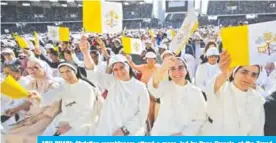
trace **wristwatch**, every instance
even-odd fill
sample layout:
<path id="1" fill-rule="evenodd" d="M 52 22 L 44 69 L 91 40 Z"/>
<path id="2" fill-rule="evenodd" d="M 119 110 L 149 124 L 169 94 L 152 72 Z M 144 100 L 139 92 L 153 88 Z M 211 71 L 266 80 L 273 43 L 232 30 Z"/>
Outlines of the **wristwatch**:
<path id="1" fill-rule="evenodd" d="M 125 136 L 129 135 L 129 132 L 125 126 L 121 127 L 121 128 Z"/>

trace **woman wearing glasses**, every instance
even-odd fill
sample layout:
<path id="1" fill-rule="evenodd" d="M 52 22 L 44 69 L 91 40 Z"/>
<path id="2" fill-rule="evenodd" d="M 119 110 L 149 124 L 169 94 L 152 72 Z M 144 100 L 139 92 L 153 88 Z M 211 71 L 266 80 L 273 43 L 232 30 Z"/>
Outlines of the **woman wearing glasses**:
<path id="1" fill-rule="evenodd" d="M 206 117 L 205 110 L 206 102 L 205 104 L 204 97 L 200 89 L 196 87 L 190 82 L 190 78 L 187 69 L 187 63 L 181 58 L 177 58 L 172 56 L 167 58 L 166 58 L 162 66 L 148 83 L 148 87 L 153 96 L 161 100 L 159 113 L 151 131 L 151 135 L 156 136 L 161 136 L 182 135 L 186 136 L 197 135 L 205 121 Z M 168 72 L 169 74 L 169 81 L 162 81 L 163 75 Z"/>
<path id="2" fill-rule="evenodd" d="M 30 90 L 30 99 L 25 101 L 22 105 L 22 110 L 26 111 L 25 115 L 26 119 L 16 125 L 9 131 L 5 137 L 6 143 L 12 142 L 16 142 L 20 143 L 27 142 L 29 143 L 36 142 L 36 136 L 40 135 L 51 122 L 56 115 L 60 112 L 60 97 L 57 96 L 59 91 L 63 90 L 62 89 L 59 82 L 54 78 L 52 76 L 52 70 L 46 62 L 36 59 L 30 59 L 27 64 L 27 70 L 30 75 L 32 79 L 27 87 L 28 90 Z"/>
<path id="3" fill-rule="evenodd" d="M 229 66 L 231 62 L 230 55 L 225 51 L 221 53 L 219 65 L 222 73 L 209 82 L 206 88 L 207 99 L 207 114 L 212 120 L 207 121 L 202 131 L 202 135 L 210 135 L 233 136 L 258 136 L 263 135 L 264 129 L 264 109 L 263 105 L 265 101 L 262 96 L 251 87 L 254 86 L 260 72 L 260 67 L 256 65 L 246 66 L 236 66 L 233 70 L 229 70 Z"/>
<path id="4" fill-rule="evenodd" d="M 95 71 L 95 65 L 89 53 L 89 44 L 86 37 L 82 36 L 80 44 L 80 48 L 84 56 L 84 60 L 86 68 L 90 70 L 87 71 L 88 75 L 88 79 L 97 85 L 103 88 L 108 90 L 108 95 L 105 101 L 103 106 L 103 110 L 100 117 L 98 126 L 94 135 L 113 136 L 140 135 L 144 135 L 146 128 L 146 122 L 149 109 L 149 95 L 147 90 L 145 84 L 141 82 L 136 79 L 133 71 L 127 63 L 127 59 L 121 55 L 117 55 L 110 58 L 109 62 L 109 66 L 112 72 L 111 74 L 107 74 L 103 72 Z M 100 47 L 105 49 L 104 43 L 100 42 Z"/>
<path id="5" fill-rule="evenodd" d="M 216 47 L 212 47 L 208 49 L 206 53 L 206 58 L 207 56 L 208 61 L 205 62 L 207 63 L 204 63 L 198 66 L 196 73 L 195 80 L 195 85 L 201 89 L 204 90 L 209 80 L 213 77 L 220 73 L 220 70 L 218 65 L 219 53 L 218 48 Z"/>

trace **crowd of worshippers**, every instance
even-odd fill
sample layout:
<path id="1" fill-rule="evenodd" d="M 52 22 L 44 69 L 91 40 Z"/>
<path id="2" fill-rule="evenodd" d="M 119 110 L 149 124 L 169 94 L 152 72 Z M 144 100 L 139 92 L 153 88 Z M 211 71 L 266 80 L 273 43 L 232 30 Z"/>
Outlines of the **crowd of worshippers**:
<path id="1" fill-rule="evenodd" d="M 37 136 L 136 136 L 198 136 L 251 136 L 276 135 L 276 75 L 275 60 L 263 65 L 238 66 L 230 69 L 231 57 L 228 52 L 224 50 L 218 37 L 206 35 L 206 32 L 199 31 L 195 33 L 183 51 L 177 55 L 169 49 L 171 39 L 161 32 L 152 37 L 147 33 L 139 35 L 145 50 L 139 55 L 124 54 L 123 46 L 119 35 L 113 35 L 111 41 L 109 35 L 83 35 L 78 39 L 68 42 L 60 42 L 57 48 L 54 42 L 30 48 L 15 50 L 11 43 L 3 43 L 1 52 L 2 60 L 2 68 L 1 81 L 9 74 L 23 87 L 29 91 L 29 96 L 24 99 L 13 99 L 1 94 L 1 129 L 2 141 L 8 143 L 35 143 Z"/>

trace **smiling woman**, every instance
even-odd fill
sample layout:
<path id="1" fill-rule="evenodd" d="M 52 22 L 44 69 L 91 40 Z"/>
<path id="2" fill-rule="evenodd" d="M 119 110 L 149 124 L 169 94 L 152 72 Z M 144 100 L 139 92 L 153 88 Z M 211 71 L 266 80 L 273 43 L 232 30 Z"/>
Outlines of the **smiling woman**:
<path id="1" fill-rule="evenodd" d="M 94 113 L 96 101 L 100 101 L 100 95 L 94 85 L 82 76 L 76 64 L 68 62 L 63 62 L 58 67 L 59 71 L 62 77 L 65 81 L 64 89 L 60 96 L 62 100 L 61 107 L 62 111 L 53 121 L 47 128 L 42 135 L 50 136 L 54 135 L 58 136 L 71 135 L 84 135 L 93 134 L 95 126 L 97 122 L 93 113 Z"/>
<path id="2" fill-rule="evenodd" d="M 151 132 L 151 135 L 158 136 L 185 135 L 186 136 L 194 135 L 198 135 L 201 127 L 205 121 L 205 110 L 206 104 L 203 96 L 200 89 L 194 86 L 190 81 L 189 75 L 187 71 L 187 64 L 183 59 L 172 56 L 167 58 L 166 58 L 161 68 L 157 70 L 152 79 L 148 83 L 148 88 L 152 95 L 156 98 L 160 98 L 162 104 L 160 104 L 160 110 Z M 170 81 L 162 81 L 163 75 L 168 72 L 169 72 Z"/>
<path id="3" fill-rule="evenodd" d="M 264 109 L 263 105 L 265 100 L 263 98 L 253 87 L 258 77 L 260 72 L 260 68 L 256 65 L 248 66 L 239 66 L 230 71 L 228 70 L 231 62 L 230 56 L 225 50 L 220 56 L 221 59 L 219 63 L 220 68 L 222 73 L 208 83 L 206 89 L 207 99 L 207 112 L 208 116 L 212 119 L 212 122 L 207 122 L 204 126 L 202 131 L 202 135 L 226 135 L 237 136 L 254 135 L 256 136 L 263 135 L 264 129 Z"/>

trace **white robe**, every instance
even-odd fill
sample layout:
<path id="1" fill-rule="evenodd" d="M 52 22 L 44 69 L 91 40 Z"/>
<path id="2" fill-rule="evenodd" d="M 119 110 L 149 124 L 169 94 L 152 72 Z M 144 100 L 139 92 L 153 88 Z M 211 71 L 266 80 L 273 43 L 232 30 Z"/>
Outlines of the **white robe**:
<path id="1" fill-rule="evenodd" d="M 189 73 L 189 74 L 191 78 L 191 80 L 193 80 L 195 76 L 195 72 L 197 64 L 195 59 L 192 55 L 188 54 L 183 54 L 181 57 L 187 61 L 187 66 Z"/>
<path id="2" fill-rule="evenodd" d="M 261 71 L 259 76 L 256 82 L 256 84 L 264 88 L 266 88 L 268 83 L 268 75 L 265 69 L 263 68 Z"/>
<path id="3" fill-rule="evenodd" d="M 96 130 L 95 135 L 99 136 L 103 135 L 104 136 L 111 136 L 115 131 L 124 126 L 130 133 L 130 135 L 144 135 L 145 131 L 145 124 L 149 110 L 149 95 L 145 85 L 141 82 L 133 78 L 129 81 L 120 81 L 116 79 L 112 75 L 100 72 L 87 71 L 89 80 L 103 88 L 108 90 L 108 95 L 104 103 L 103 109 L 99 121 L 98 126 Z"/>
<path id="4" fill-rule="evenodd" d="M 93 87 L 86 82 L 82 80 L 79 80 L 78 82 L 74 84 L 70 84 L 66 83 L 64 86 L 64 89 L 60 96 L 62 100 L 62 104 L 61 106 L 62 112 L 58 115 L 55 118 L 52 122 L 46 129 L 42 135 L 46 136 L 50 136 L 54 135 L 56 131 L 56 127 L 58 126 L 60 122 L 68 122 L 71 127 L 69 131 L 64 134 L 62 134 L 62 136 L 79 135 L 87 135 L 89 131 L 89 130 L 86 125 L 90 125 L 93 124 L 93 118 L 92 114 L 93 112 L 93 108 L 96 98 L 95 93 Z"/>
<path id="5" fill-rule="evenodd" d="M 207 84 L 210 80 L 211 79 L 220 73 L 219 65 L 218 64 L 212 65 L 211 66 L 208 62 L 203 64 L 202 64 L 198 66 L 196 73 L 195 80 L 195 85 L 204 91 L 205 91 L 206 86 Z"/>
<path id="6" fill-rule="evenodd" d="M 225 82 L 223 86 L 215 93 L 214 91 L 214 87 L 216 79 L 214 78 L 208 85 L 206 90 L 207 98 L 207 114 L 213 121 L 212 123 L 208 122 L 204 125 L 201 135 L 231 136 L 259 136 L 263 135 L 264 127 L 264 109 L 263 105 L 265 101 L 263 97 L 258 93 L 254 90 L 250 88 L 247 92 L 244 92 L 235 87 L 232 82 Z"/>
<path id="7" fill-rule="evenodd" d="M 158 89 L 155 89 L 152 85 L 152 78 L 149 82 L 148 87 L 151 93 L 157 98 L 161 99 L 160 109 L 156 120 L 151 131 L 151 135 L 158 136 L 169 136 L 176 133 L 181 133 L 186 136 L 190 136 L 197 135 L 199 132 L 206 119 L 206 115 L 205 110 L 206 104 L 204 98 L 200 89 L 196 87 L 192 84 L 188 82 L 188 84 L 184 86 L 180 86 L 170 81 L 161 82 Z"/>

